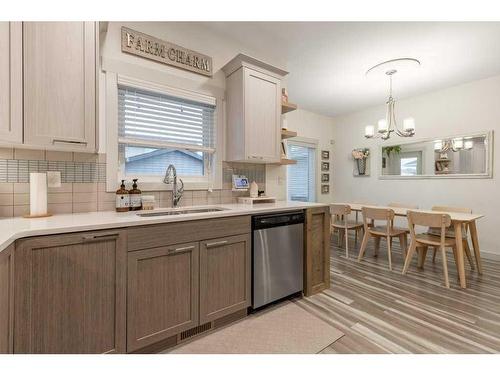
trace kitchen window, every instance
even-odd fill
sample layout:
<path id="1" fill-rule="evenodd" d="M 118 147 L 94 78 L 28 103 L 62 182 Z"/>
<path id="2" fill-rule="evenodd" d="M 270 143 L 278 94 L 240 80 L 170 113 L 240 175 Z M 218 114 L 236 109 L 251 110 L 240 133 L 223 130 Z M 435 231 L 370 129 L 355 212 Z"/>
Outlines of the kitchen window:
<path id="1" fill-rule="evenodd" d="M 288 200 L 296 201 L 315 202 L 316 182 L 316 144 L 313 142 L 304 142 L 288 141 L 288 153 L 287 157 L 297 161 L 297 163 L 288 166 L 287 181 L 287 191 Z"/>
<path id="2" fill-rule="evenodd" d="M 409 157 L 407 158 L 401 158 L 400 161 L 401 176 L 413 176 L 417 175 L 417 171 L 418 159 L 417 157 Z"/>
<path id="3" fill-rule="evenodd" d="M 411 151 L 409 152 L 402 152 L 398 155 L 399 159 L 399 175 L 404 176 L 414 176 L 422 174 L 422 167 L 423 151 Z"/>
<path id="4" fill-rule="evenodd" d="M 216 149 L 216 113 L 215 98 L 191 93 L 188 98 L 168 91 L 151 90 L 118 83 L 118 111 L 117 115 L 118 135 L 118 179 L 127 179 L 138 178 L 142 181 L 161 184 L 167 166 L 172 163 L 176 168 L 178 174 L 186 182 L 205 188 L 209 185 L 212 174 L 214 154 Z"/>

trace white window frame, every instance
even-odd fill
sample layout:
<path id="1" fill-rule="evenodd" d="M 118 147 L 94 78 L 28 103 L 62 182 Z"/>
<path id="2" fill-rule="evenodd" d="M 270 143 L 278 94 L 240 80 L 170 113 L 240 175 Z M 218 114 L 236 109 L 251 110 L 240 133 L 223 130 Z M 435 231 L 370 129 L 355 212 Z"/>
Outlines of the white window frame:
<path id="1" fill-rule="evenodd" d="M 106 92 L 106 160 L 107 164 L 106 191 L 115 191 L 119 182 L 123 178 L 119 163 L 118 149 L 119 145 L 118 128 L 118 86 L 121 85 L 159 93 L 184 99 L 215 105 L 216 127 L 215 132 L 216 139 L 215 150 L 211 158 L 211 165 L 205 165 L 205 176 L 180 176 L 183 180 L 185 190 L 203 190 L 220 189 L 222 185 L 222 161 L 224 157 L 224 101 L 222 97 L 217 97 L 208 93 L 177 88 L 170 86 L 110 72 L 106 72 L 105 76 Z M 163 183 L 163 176 L 139 175 L 140 188 L 144 191 L 166 191 L 171 190 L 172 186 Z M 129 180 L 133 176 L 127 176 Z"/>
<path id="2" fill-rule="evenodd" d="M 318 148 L 319 140 L 317 139 L 302 137 L 295 137 L 292 139 L 285 140 L 285 146 L 288 154 L 288 148 L 289 144 L 301 146 L 311 148 L 315 150 L 315 163 L 314 174 L 313 178 L 315 183 L 314 201 L 317 202 L 319 195 L 321 191 L 321 183 L 317 181 L 320 174 L 319 170 L 321 166 L 321 158 Z M 289 168 L 287 168 L 286 177 L 286 187 L 287 185 L 286 194 L 287 201 L 289 196 L 288 185 L 288 178 Z"/>

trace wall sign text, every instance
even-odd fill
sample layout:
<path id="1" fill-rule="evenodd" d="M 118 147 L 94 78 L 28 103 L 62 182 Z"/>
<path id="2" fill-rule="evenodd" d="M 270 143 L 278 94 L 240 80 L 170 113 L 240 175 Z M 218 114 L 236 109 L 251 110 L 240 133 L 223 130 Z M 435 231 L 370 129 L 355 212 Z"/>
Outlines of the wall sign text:
<path id="1" fill-rule="evenodd" d="M 190 50 L 169 42 L 123 27 L 121 28 L 121 47 L 122 51 L 169 65 L 211 77 L 212 75 L 212 58 L 206 55 Z"/>

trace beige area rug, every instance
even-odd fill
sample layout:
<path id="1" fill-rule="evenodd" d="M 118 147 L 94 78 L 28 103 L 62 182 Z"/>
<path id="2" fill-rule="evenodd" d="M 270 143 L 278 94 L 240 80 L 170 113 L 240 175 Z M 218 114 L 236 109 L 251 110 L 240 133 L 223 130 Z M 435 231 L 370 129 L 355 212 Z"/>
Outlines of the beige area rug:
<path id="1" fill-rule="evenodd" d="M 341 338 L 344 334 L 292 302 L 285 303 L 249 316 L 228 326 L 187 343 L 168 352 L 172 354 L 313 354 L 318 353 L 335 341 Z"/>

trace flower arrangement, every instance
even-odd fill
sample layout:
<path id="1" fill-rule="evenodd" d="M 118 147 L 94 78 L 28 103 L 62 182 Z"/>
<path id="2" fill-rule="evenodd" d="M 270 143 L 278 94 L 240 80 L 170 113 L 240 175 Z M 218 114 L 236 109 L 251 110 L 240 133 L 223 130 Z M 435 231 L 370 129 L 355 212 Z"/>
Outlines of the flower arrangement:
<path id="1" fill-rule="evenodd" d="M 369 149 L 367 148 L 363 148 L 365 149 L 355 149 L 352 151 L 352 155 L 355 160 L 359 160 L 366 159 L 369 155 Z"/>
<path id="2" fill-rule="evenodd" d="M 366 169 L 368 161 L 367 160 L 370 154 L 370 150 L 367 148 L 359 148 L 361 149 L 356 149 L 352 150 L 352 156 L 355 160 L 358 173 L 359 176 L 365 176 L 366 174 Z"/>

